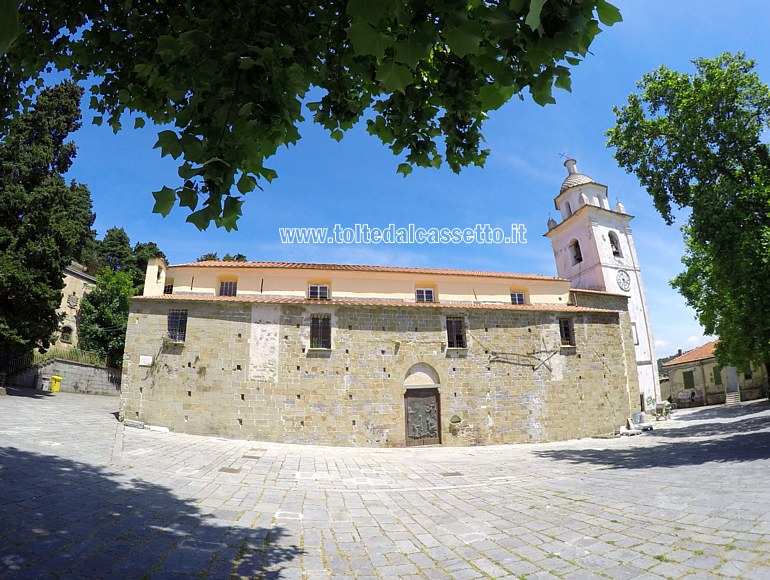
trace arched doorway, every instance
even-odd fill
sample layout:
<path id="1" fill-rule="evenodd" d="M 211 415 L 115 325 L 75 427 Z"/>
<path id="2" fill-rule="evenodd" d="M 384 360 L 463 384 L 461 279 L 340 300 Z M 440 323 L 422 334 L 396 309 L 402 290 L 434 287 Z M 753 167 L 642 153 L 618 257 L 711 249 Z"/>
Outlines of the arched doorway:
<path id="1" fill-rule="evenodd" d="M 436 445 L 441 443 L 439 381 L 438 373 L 429 364 L 419 363 L 412 366 L 407 373 L 404 382 L 405 392 L 404 396 L 406 427 L 406 446 Z"/>

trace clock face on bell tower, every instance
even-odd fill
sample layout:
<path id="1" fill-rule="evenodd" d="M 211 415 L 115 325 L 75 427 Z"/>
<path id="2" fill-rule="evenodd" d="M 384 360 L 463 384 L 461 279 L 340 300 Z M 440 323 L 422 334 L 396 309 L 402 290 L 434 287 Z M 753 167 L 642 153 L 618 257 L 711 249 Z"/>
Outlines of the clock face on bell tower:
<path id="1" fill-rule="evenodd" d="M 631 286 L 631 281 L 630 277 L 628 273 L 625 269 L 619 269 L 616 276 L 618 286 L 622 290 L 626 292 L 630 290 Z"/>

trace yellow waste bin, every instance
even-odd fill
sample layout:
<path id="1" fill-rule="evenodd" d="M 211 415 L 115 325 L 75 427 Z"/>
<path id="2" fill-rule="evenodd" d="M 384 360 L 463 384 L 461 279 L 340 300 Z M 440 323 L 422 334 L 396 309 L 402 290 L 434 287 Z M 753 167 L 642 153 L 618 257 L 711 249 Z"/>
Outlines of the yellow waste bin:
<path id="1" fill-rule="evenodd" d="M 54 375 L 51 378 L 51 392 L 59 392 L 62 379 L 62 377 Z"/>

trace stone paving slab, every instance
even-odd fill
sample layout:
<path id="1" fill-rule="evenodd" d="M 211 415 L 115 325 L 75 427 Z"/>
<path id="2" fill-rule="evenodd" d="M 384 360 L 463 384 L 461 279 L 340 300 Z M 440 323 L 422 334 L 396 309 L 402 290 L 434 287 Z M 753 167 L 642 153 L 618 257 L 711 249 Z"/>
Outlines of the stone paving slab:
<path id="1" fill-rule="evenodd" d="M 676 412 L 673 420 L 657 423 L 653 431 L 640 436 L 531 445 L 463 448 L 364 449 L 299 446 L 206 437 L 131 428 L 115 420 L 116 399 L 65 393 L 50 394 L 12 389 L 0 401 L 0 578 L 251 578 L 681 578 L 769 578 L 770 561 L 770 408 L 767 401 Z"/>

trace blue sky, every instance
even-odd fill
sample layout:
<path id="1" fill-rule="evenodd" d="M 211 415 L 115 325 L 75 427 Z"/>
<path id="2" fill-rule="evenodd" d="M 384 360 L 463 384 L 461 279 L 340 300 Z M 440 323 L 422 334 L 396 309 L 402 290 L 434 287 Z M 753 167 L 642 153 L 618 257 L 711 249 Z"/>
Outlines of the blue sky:
<path id="1" fill-rule="evenodd" d="M 611 203 L 620 200 L 635 218 L 631 223 L 649 304 L 658 357 L 708 342 L 691 311 L 667 282 L 681 270 L 682 241 L 679 225 L 666 226 L 637 180 L 620 169 L 606 146 L 604 132 L 615 123 L 611 107 L 623 104 L 643 74 L 663 65 L 682 71 L 692 71 L 692 58 L 713 57 L 725 51 L 742 51 L 758 61 L 757 71 L 765 82 L 770 81 L 770 49 L 766 30 L 770 20 L 770 1 L 748 0 L 728 4 L 711 0 L 614 0 L 625 20 L 599 34 L 586 61 L 573 70 L 573 93 L 555 90 L 557 104 L 542 108 L 530 101 L 515 99 L 491 115 L 485 126 L 485 136 L 492 153 L 484 169 L 468 168 L 457 176 L 448 169 L 415 171 L 405 179 L 395 171 L 400 160 L 358 125 L 337 144 L 321 129 L 308 122 L 301 127 L 302 139 L 296 146 L 280 151 L 270 165 L 280 174 L 278 180 L 247 196 L 238 232 L 213 229 L 201 232 L 185 221 L 187 209 L 176 208 L 167 219 L 152 213 L 154 189 L 177 185 L 176 164 L 152 148 L 157 136 L 152 127 L 113 134 L 109 128 L 90 125 L 91 112 L 86 110 L 84 127 L 74 136 L 80 151 L 69 176 L 90 186 L 99 238 L 111 226 L 123 226 L 133 242 L 155 241 L 174 264 L 192 261 L 205 252 L 242 253 L 254 261 L 293 261 L 441 267 L 556 275 L 550 241 L 543 236 L 549 214 L 559 219 L 552 203 L 566 174 L 562 154 L 577 158 L 579 171 L 608 186 Z M 479 223 L 509 228 L 512 222 L 526 225 L 528 243 L 512 245 L 281 245 L 277 228 L 350 226 L 363 222 L 375 227 L 412 224 L 424 227 L 472 227 Z"/>

